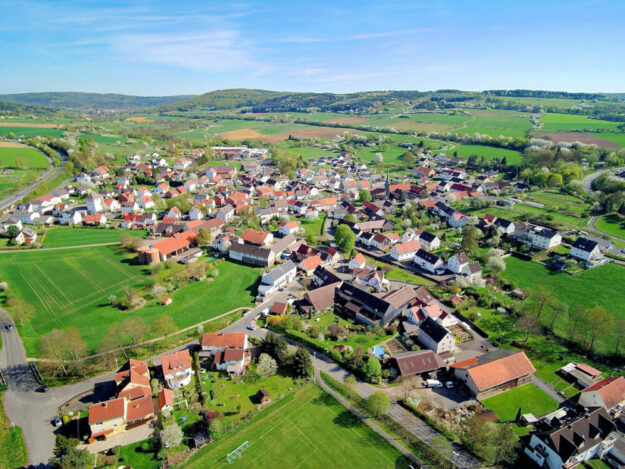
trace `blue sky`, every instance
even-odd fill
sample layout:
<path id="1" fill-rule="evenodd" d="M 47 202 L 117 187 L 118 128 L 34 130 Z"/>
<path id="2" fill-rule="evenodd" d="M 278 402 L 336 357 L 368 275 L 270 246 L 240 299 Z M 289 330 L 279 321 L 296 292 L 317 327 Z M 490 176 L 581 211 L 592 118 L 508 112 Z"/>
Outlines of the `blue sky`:
<path id="1" fill-rule="evenodd" d="M 582 91 L 625 92 L 625 1 L 577 0 L 548 1 L 408 0 L 403 2 L 362 0 L 353 2 L 335 1 L 217 1 L 83 2 L 0 0 L 0 93 L 40 91 L 114 92 L 144 95 L 198 94 L 217 89 L 241 87 L 277 90 L 342 92 L 389 89 L 427 90 L 449 88 L 476 90 L 499 88 L 519 88 Z"/>

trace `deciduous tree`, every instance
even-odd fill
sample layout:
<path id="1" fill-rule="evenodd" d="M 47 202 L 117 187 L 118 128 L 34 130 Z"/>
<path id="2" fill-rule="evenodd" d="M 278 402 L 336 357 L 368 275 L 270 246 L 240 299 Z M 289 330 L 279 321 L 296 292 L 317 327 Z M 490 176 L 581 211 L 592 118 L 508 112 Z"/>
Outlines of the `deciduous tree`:
<path id="1" fill-rule="evenodd" d="M 367 410 L 374 416 L 379 416 L 384 414 L 391 408 L 391 403 L 389 397 L 382 391 L 377 391 L 367 398 L 366 403 Z"/>

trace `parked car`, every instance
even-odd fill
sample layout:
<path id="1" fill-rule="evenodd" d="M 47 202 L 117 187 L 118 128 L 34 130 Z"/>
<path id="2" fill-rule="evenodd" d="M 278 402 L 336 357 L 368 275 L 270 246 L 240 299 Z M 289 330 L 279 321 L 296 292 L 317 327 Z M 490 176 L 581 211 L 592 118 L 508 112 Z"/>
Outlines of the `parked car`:
<path id="1" fill-rule="evenodd" d="M 42 385 L 43 386 L 39 386 L 36 390 L 36 392 L 44 393 L 49 391 L 49 390 L 48 386 Z"/>
<path id="2" fill-rule="evenodd" d="M 448 389 L 450 389 L 454 387 L 454 382 L 452 381 L 448 381 L 445 383 L 445 387 Z"/>
<path id="3" fill-rule="evenodd" d="M 256 330 L 257 327 L 253 324 L 249 324 L 247 327 L 247 329 L 252 331 Z"/>
<path id="4" fill-rule="evenodd" d="M 13 327 L 13 325 L 9 323 L 5 324 L 5 329 L 7 330 L 11 330 Z"/>
<path id="5" fill-rule="evenodd" d="M 55 416 L 52 421 L 53 426 L 58 428 L 59 427 L 60 427 L 62 423 L 61 419 L 57 416 Z"/>

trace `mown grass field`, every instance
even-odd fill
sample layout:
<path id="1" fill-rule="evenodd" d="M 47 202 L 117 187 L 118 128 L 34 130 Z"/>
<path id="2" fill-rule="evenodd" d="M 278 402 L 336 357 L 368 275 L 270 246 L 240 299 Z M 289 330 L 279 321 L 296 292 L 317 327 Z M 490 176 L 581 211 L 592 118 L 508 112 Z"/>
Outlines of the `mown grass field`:
<path id="1" fill-rule="evenodd" d="M 459 144 L 447 153 L 452 154 L 456 151 L 460 157 L 467 158 L 471 155 L 477 155 L 479 160 L 482 155 L 488 161 L 492 159 L 501 160 L 504 156 L 508 165 L 519 165 L 522 161 L 521 153 L 517 151 L 495 147 L 481 145 Z"/>
<path id="2" fill-rule="evenodd" d="M 559 404 L 552 398 L 533 384 L 530 383 L 519 387 L 511 389 L 505 392 L 486 399 L 482 402 L 488 409 L 496 413 L 501 421 L 509 421 L 514 419 L 520 406 L 522 414 L 531 413 L 536 417 L 540 417 L 557 409 Z"/>
<path id="3" fill-rule="evenodd" d="M 212 443 L 197 453 L 184 467 L 191 468 L 221 467 L 244 468 L 270 468 L 275 469 L 340 467 L 345 469 L 376 468 L 408 468 L 408 461 L 399 452 L 361 422 L 332 398 L 316 387 L 309 385 L 287 402 L 278 402 L 264 411 L 251 423 L 230 436 Z M 248 448 L 232 464 L 228 464 L 225 456 L 247 440 Z"/>
<path id="4" fill-rule="evenodd" d="M 608 264 L 573 275 L 558 271 L 549 270 L 543 265 L 531 261 L 527 261 L 511 256 L 506 259 L 507 268 L 501 275 L 516 286 L 525 290 L 531 290 L 538 285 L 544 285 L 552 291 L 559 300 L 567 304 L 570 310 L 580 306 L 585 309 L 601 306 L 614 316 L 616 320 L 625 319 L 625 296 L 619 293 L 625 290 L 625 267 L 615 264 Z M 612 352 L 613 337 L 608 335 L 598 338 L 597 349 L 604 352 Z M 568 338 L 569 328 L 568 319 L 563 317 L 556 322 L 555 327 L 556 333 Z M 548 324 L 550 317 L 540 317 Z"/>
<path id="5" fill-rule="evenodd" d="M 142 317 L 149 326 L 163 314 L 170 315 L 178 328 L 183 328 L 242 306 L 251 306 L 256 292 L 256 286 L 259 270 L 228 262 L 218 265 L 219 274 L 211 283 L 195 282 L 171 294 L 174 303 L 166 307 L 155 304 L 150 304 L 132 313 L 126 313 L 111 307 L 108 299 L 110 295 L 122 296 L 125 288 L 135 289 L 148 283 L 149 279 L 145 266 L 135 264 L 136 255 L 128 253 L 119 246 L 96 247 L 53 251 L 26 251 L 4 254 L 0 258 L 0 277 L 7 281 L 12 292 L 35 306 L 35 313 L 31 321 L 19 328 L 28 356 L 40 356 L 39 339 L 54 328 L 65 329 L 72 327 L 78 328 L 89 350 L 94 352 L 111 325 L 132 316 Z"/>
<path id="6" fill-rule="evenodd" d="M 147 231 L 143 230 L 104 229 L 88 228 L 75 228 L 59 226 L 47 231 L 41 240 L 43 245 L 47 248 L 59 247 L 78 246 L 93 244 L 119 242 L 122 234 L 126 233 L 134 236 L 145 237 Z"/>
<path id="7" fill-rule="evenodd" d="M 591 118 L 587 116 L 579 115 L 562 114 L 554 113 L 547 113 L 541 120 L 544 124 L 539 130 L 542 132 L 561 132 L 578 130 L 595 132 L 602 130 L 616 130 L 620 124 L 617 122 L 605 121 Z M 602 134 L 599 138 L 604 138 Z"/>
<path id="8" fill-rule="evenodd" d="M 30 127 L 22 127 L 2 126 L 0 129 L 0 135 L 4 135 L 13 134 L 18 137 L 27 137 L 25 138 L 36 136 L 48 136 L 56 138 L 62 137 L 63 133 L 63 129 L 46 128 Z"/>
<path id="9" fill-rule="evenodd" d="M 96 143 L 101 144 L 116 144 L 118 141 L 123 144 L 126 140 L 126 138 L 121 136 L 109 135 L 84 134 L 83 134 L 79 134 L 78 137 L 81 138 L 93 139 Z"/>
<path id="10" fill-rule="evenodd" d="M 28 458 L 21 428 L 14 426 L 10 426 L 3 409 L 3 393 L 0 393 L 0 468 L 7 469 L 19 468 L 26 465 Z"/>
<path id="11" fill-rule="evenodd" d="M 615 214 L 611 214 L 609 215 L 604 215 L 597 218 L 595 222 L 594 227 L 599 230 L 610 235 L 616 236 L 621 238 L 625 238 L 625 218 L 622 218 Z"/>
<path id="12" fill-rule="evenodd" d="M 625 147 L 625 133 L 593 133 L 594 136 L 600 138 L 611 141 L 622 147 Z"/>
<path id="13" fill-rule="evenodd" d="M 33 148 L 27 147 L 12 147 L 6 148 L 0 147 L 0 168 L 45 169 L 49 167 L 48 161 L 43 154 Z"/>

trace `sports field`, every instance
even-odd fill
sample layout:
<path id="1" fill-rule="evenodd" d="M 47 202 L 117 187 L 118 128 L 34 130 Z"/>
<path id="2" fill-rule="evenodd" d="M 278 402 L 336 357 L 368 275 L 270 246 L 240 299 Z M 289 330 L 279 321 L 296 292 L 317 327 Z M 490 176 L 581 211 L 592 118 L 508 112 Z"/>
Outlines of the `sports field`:
<path id="1" fill-rule="evenodd" d="M 308 385 L 292 398 L 288 397 L 265 410 L 250 424 L 238 430 L 235 434 L 212 443 L 195 455 L 185 466 L 189 468 L 205 468 L 209 467 L 290 469 L 295 468 L 326 468 L 333 467 L 345 469 L 352 468 L 407 468 L 410 464 L 404 456 L 345 409 L 331 397 L 315 386 Z M 228 464 L 226 456 L 247 440 L 249 446 L 232 464 Z"/>
<path id="2" fill-rule="evenodd" d="M 0 147 L 0 167 L 4 168 L 45 169 L 49 166 L 48 162 L 44 155 L 35 149 L 28 147 L 13 147 L 15 148 Z"/>
<path id="3" fill-rule="evenodd" d="M 143 237 L 147 234 L 145 230 L 102 229 L 90 228 L 74 228 L 59 226 L 47 231 L 45 235 L 41 240 L 42 244 L 47 248 L 74 246 L 79 246 L 93 244 L 119 242 L 122 234 L 126 233 L 134 236 Z"/>
<path id="4" fill-rule="evenodd" d="M 218 265 L 219 274 L 211 283 L 197 282 L 187 286 L 170 295 L 174 304 L 164 307 L 155 304 L 149 305 L 133 313 L 125 313 L 110 306 L 108 298 L 111 294 L 119 296 L 125 293 L 123 287 L 134 289 L 148 283 L 149 279 L 144 266 L 134 264 L 135 255 L 128 253 L 118 246 L 97 247 L 51 251 L 21 251 L 0 256 L 0 278 L 7 281 L 12 292 L 35 306 L 35 313 L 31 321 L 21 328 L 20 333 L 29 356 L 39 356 L 38 342 L 40 338 L 54 328 L 65 329 L 77 326 L 90 351 L 94 351 L 113 323 L 121 322 L 131 315 L 141 317 L 149 325 L 163 314 L 170 314 L 178 328 L 183 328 L 242 306 L 251 306 L 256 292 L 255 286 L 259 270 L 227 262 Z"/>

